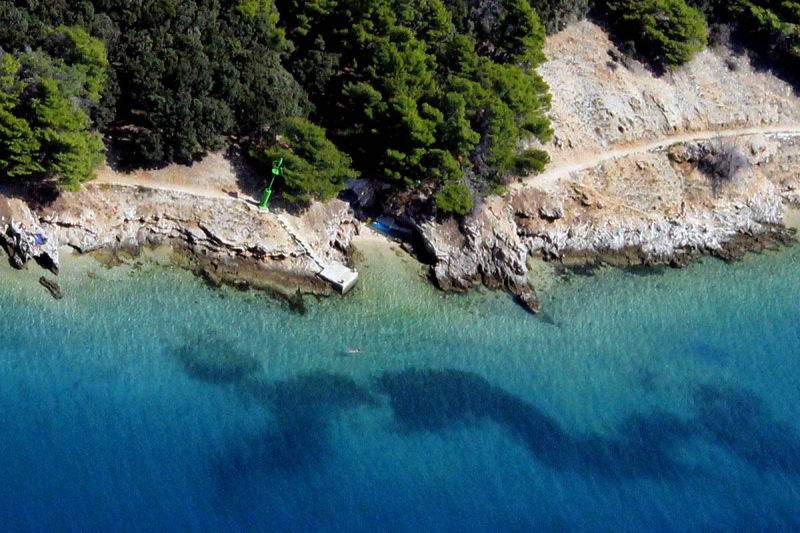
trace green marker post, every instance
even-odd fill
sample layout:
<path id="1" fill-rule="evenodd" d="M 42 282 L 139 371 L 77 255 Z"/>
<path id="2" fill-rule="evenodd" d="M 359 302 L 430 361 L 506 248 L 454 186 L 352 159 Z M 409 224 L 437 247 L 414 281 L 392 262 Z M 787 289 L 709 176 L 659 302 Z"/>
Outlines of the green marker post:
<path id="1" fill-rule="evenodd" d="M 271 197 L 273 183 L 274 185 L 275 178 L 282 175 L 283 162 L 283 158 L 273 161 L 272 174 L 272 178 L 269 186 L 265 189 L 261 203 L 259 205 L 259 209 L 267 209 L 269 201 Z"/>

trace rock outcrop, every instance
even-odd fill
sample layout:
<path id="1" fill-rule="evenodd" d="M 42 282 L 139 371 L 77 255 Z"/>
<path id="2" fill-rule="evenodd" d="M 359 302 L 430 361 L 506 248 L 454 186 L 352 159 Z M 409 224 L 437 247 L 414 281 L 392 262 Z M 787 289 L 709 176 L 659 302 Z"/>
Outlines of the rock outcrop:
<path id="1" fill-rule="evenodd" d="M 37 213 L 42 225 L 55 235 L 58 246 L 68 246 L 81 253 L 169 245 L 189 252 L 194 260 L 214 282 L 252 281 L 260 275 L 282 279 L 287 290 L 297 285 L 314 292 L 328 292 L 327 286 L 314 278 L 319 268 L 314 258 L 299 244 L 297 237 L 314 248 L 314 255 L 331 260 L 344 261 L 344 254 L 356 229 L 357 222 L 347 204 L 340 201 L 313 205 L 300 216 L 283 215 L 289 225 L 282 224 L 274 213 L 260 210 L 243 200 L 200 196 L 160 189 L 103 184 L 89 185 L 79 193 L 63 193 L 55 202 Z"/>
<path id="2" fill-rule="evenodd" d="M 554 260 L 606 260 L 622 264 L 686 264 L 707 253 L 732 260 L 750 249 L 758 250 L 791 240 L 792 231 L 780 226 L 788 203 L 800 203 L 800 142 L 797 135 L 755 135 L 761 126 L 800 126 L 800 100 L 788 83 L 749 64 L 746 58 L 725 49 L 707 49 L 678 71 L 659 77 L 632 60 L 620 61 L 622 56 L 599 26 L 583 21 L 548 39 L 546 53 L 549 59 L 539 70 L 551 88 L 554 138 L 545 148 L 554 160 L 551 166 L 568 168 L 563 176 L 538 186 L 534 177 L 524 188 L 516 187 L 501 200 L 492 197 L 459 222 L 422 222 L 418 228 L 434 261 L 433 274 L 440 288 L 466 289 L 480 282 L 522 293 L 528 281 L 527 257 L 537 255 Z M 706 140 L 638 151 L 635 146 L 692 132 L 701 132 Z M 747 136 L 713 139 L 715 129 L 748 130 Z"/>
<path id="3" fill-rule="evenodd" d="M 740 141 L 750 163 L 733 178 L 715 187 L 712 180 L 692 162 L 678 161 L 667 152 L 640 154 L 633 158 L 616 161 L 580 174 L 555 191 L 544 192 L 532 187 L 510 193 L 502 199 L 492 198 L 459 223 L 452 220 L 444 224 L 424 223 L 419 228 L 430 253 L 436 260 L 433 270 L 438 286 L 447 289 L 465 289 L 482 282 L 489 286 L 506 288 L 516 293 L 523 292 L 528 282 L 527 256 L 537 255 L 554 260 L 581 258 L 591 261 L 599 259 L 622 265 L 649 264 L 684 265 L 704 255 L 714 255 L 727 260 L 739 258 L 748 250 L 758 251 L 792 241 L 793 231 L 781 225 L 788 204 L 796 200 L 800 182 L 800 139 L 770 140 L 749 138 Z M 706 153 L 706 147 L 681 145 L 680 149 L 699 154 Z M 755 150 L 751 147 L 777 143 L 772 150 Z"/>
<path id="4" fill-rule="evenodd" d="M 417 225 L 429 254 L 434 257 L 436 262 L 433 268 L 433 275 L 439 287 L 445 290 L 467 290 L 481 283 L 493 288 L 501 288 L 514 292 L 520 292 L 530 289 L 526 263 L 529 251 L 519 237 L 515 222 L 507 215 L 502 198 L 490 198 L 483 209 L 477 210 L 474 215 L 466 218 L 459 225 L 453 218 L 440 224 L 432 219 Z"/>
<path id="5" fill-rule="evenodd" d="M 24 201 L 14 198 L 6 198 L 0 197 L 0 243 L 7 254 L 11 265 L 18 269 L 24 268 L 30 261 L 34 260 L 43 267 L 57 274 L 59 267 L 59 257 L 57 241 L 53 236 L 52 232 L 45 229 L 40 225 L 38 219 L 31 211 Z"/>
<path id="6" fill-rule="evenodd" d="M 676 71 L 658 76 L 634 60 L 626 59 L 600 27 L 584 20 L 547 39 L 545 50 L 548 61 L 538 68 L 553 94 L 551 115 L 555 129 L 554 141 L 547 147 L 556 162 L 582 152 L 604 149 L 681 132 L 708 130 L 769 124 L 800 124 L 798 100 L 790 84 L 750 64 L 746 56 L 723 47 L 709 48 L 697 54 L 693 60 Z"/>

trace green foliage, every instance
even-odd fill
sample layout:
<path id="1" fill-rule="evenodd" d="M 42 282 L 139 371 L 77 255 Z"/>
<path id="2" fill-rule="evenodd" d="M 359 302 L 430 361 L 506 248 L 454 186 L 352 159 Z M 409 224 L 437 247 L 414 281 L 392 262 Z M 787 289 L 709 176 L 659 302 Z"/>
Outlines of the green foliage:
<path id="1" fill-rule="evenodd" d="M 38 142 L 26 120 L 15 115 L 15 111 L 20 104 L 21 96 L 25 86 L 17 76 L 20 69 L 20 63 L 9 54 L 1 54 L 0 59 L 0 174 L 8 177 L 25 176 L 44 169 L 35 160 L 35 155 L 39 149 Z"/>
<path id="2" fill-rule="evenodd" d="M 546 141 L 552 133 L 545 113 L 549 107 L 548 87 L 534 69 L 543 59 L 544 29 L 528 0 L 508 0 L 492 2 L 465 0 L 376 0 L 369 2 L 353 0 L 278 0 L 278 10 L 285 14 L 282 23 L 296 47 L 290 61 L 293 75 L 304 82 L 315 108 L 312 118 L 330 130 L 333 140 L 352 156 L 359 170 L 373 173 L 398 186 L 433 185 L 449 192 L 440 197 L 444 203 L 465 210 L 463 199 L 472 195 L 456 186 L 470 169 L 481 179 L 489 179 L 513 171 L 513 163 L 520 141 L 534 137 Z M 322 81 L 309 75 L 308 68 L 324 64 Z"/>
<path id="3" fill-rule="evenodd" d="M 542 172 L 550 161 L 550 157 L 547 152 L 540 150 L 527 150 L 515 158 L 514 163 L 515 172 L 521 175 L 533 174 L 537 174 Z"/>
<path id="4" fill-rule="evenodd" d="M 657 66 L 672 68 L 686 61 L 708 41 L 706 25 L 711 28 L 710 39 L 718 44 L 727 44 L 732 36 L 738 44 L 751 48 L 762 61 L 776 67 L 778 71 L 789 75 L 791 81 L 797 83 L 797 74 L 800 70 L 800 3 L 795 1 L 773 0 L 648 0 L 644 1 L 624 0 L 603 0 L 596 3 L 595 14 L 606 20 L 627 53 L 638 52 Z"/>
<path id="5" fill-rule="evenodd" d="M 445 212 L 464 215 L 470 212 L 474 205 L 474 199 L 472 194 L 468 187 L 460 182 L 448 182 L 436 193 L 434 197 L 437 207 Z"/>
<path id="6" fill-rule="evenodd" d="M 45 78 L 40 80 L 37 85 L 38 94 L 30 103 L 35 118 L 33 120 L 34 134 L 41 146 L 38 159 L 47 174 L 58 179 L 59 185 L 66 190 L 78 190 L 80 182 L 94 178 L 94 171 L 104 160 L 102 138 L 97 134 L 89 131 L 89 117 L 71 101 L 71 96 L 63 92 L 55 80 Z"/>
<path id="7" fill-rule="evenodd" d="M 765 0 L 735 0 L 728 5 L 724 15 L 738 23 L 741 30 L 750 36 L 754 43 L 763 50 L 774 51 L 796 63 L 800 56 L 800 3 L 789 1 Z"/>
<path id="8" fill-rule="evenodd" d="M 89 100 L 102 103 L 89 114 L 103 124 L 133 159 L 149 161 L 190 160 L 205 152 L 226 146 L 231 135 L 258 138 L 271 124 L 289 116 L 306 116 L 310 108 L 305 93 L 283 66 L 282 58 L 291 46 L 277 27 L 278 15 L 272 0 L 238 0 L 231 2 L 212 0 L 85 0 L 81 2 L 50 2 L 14 0 L 0 2 L 0 15 L 13 23 L 0 30 L 0 47 L 13 52 L 21 52 L 33 44 L 69 64 L 79 64 L 88 72 L 76 73 L 98 83 L 82 83 L 89 94 Z M 90 34 L 103 38 L 113 70 L 106 80 L 99 80 L 95 73 L 108 70 L 103 48 Z M 97 89 L 106 87 L 100 99 Z M 65 30 L 62 25 L 82 27 Z"/>
<path id="9" fill-rule="evenodd" d="M 692 59 L 695 53 L 703 49 L 707 43 L 708 29 L 705 21 L 699 11 L 687 5 L 684 0 L 606 0 L 606 6 L 615 31 L 624 40 L 629 39 L 637 43 L 637 51 L 652 61 L 655 65 L 669 69 L 673 69 Z"/>
<path id="10" fill-rule="evenodd" d="M 62 26 L 54 35 L 59 41 L 63 41 L 60 45 L 60 51 L 66 64 L 72 65 L 76 72 L 71 74 L 71 78 L 77 79 L 85 86 L 86 98 L 95 102 L 99 101 L 104 88 L 108 80 L 107 73 L 109 64 L 105 47 L 102 41 L 92 37 L 81 28 L 69 28 Z"/>
<path id="11" fill-rule="evenodd" d="M 179 2 L 156 18 L 144 2 L 135 2 L 137 8 L 130 11 L 117 7 L 108 13 L 119 29 L 119 40 L 113 50 L 121 96 L 116 105 L 116 121 L 132 132 L 129 149 L 149 160 L 189 160 L 207 151 L 225 147 L 229 136 L 235 134 L 258 137 L 270 124 L 288 116 L 303 115 L 308 111 L 304 92 L 282 66 L 280 57 L 287 45 L 281 32 L 276 28 L 277 15 L 270 1 L 241 0 L 229 7 L 207 0 Z"/>
<path id="12" fill-rule="evenodd" d="M 547 14 L 548 28 L 581 14 L 586 0 L 355 0 L 83 0 L 76 2 L 0 0 L 0 45 L 19 59 L 19 71 L 34 80 L 38 115 L 29 101 L 29 117 L 54 121 L 56 110 L 69 114 L 70 122 L 42 137 L 28 119 L 29 135 L 13 109 L 5 106 L 0 122 L 8 140 L 6 160 L 19 173 L 35 171 L 36 157 L 26 155 L 23 145 L 63 154 L 39 162 L 75 183 L 91 172 L 98 136 L 70 136 L 98 125 L 134 162 L 189 161 L 210 150 L 224 148 L 233 136 L 258 147 L 268 144 L 275 131 L 282 131 L 288 147 L 276 144 L 268 149 L 285 152 L 287 163 L 286 195 L 302 199 L 331 197 L 354 167 L 400 187 L 446 190 L 451 205 L 467 173 L 478 181 L 495 181 L 520 167 L 516 164 L 520 143 L 535 138 L 545 143 L 552 133 L 546 113 L 549 108 L 548 87 L 534 69 L 542 62 L 545 28 L 535 9 Z"/>
<path id="13" fill-rule="evenodd" d="M 532 7 L 536 10 L 549 35 L 563 29 L 569 24 L 576 21 L 584 19 L 588 14 L 593 3 L 589 0 L 531 0 Z"/>
<path id="14" fill-rule="evenodd" d="M 246 19 L 253 19 L 260 15 L 266 14 L 271 15 L 274 11 L 272 3 L 268 0 L 239 0 L 236 8 L 240 15 L 241 15 Z"/>
<path id="15" fill-rule="evenodd" d="M 38 50 L 21 53 L 18 58 L 6 53 L 0 54 L 0 172 L 8 177 L 42 177 L 56 180 L 60 187 L 74 190 L 81 182 L 93 178 L 95 169 L 103 162 L 103 144 L 99 135 L 91 131 L 91 121 L 86 109 L 95 106 L 102 90 L 105 79 L 105 55 L 101 43 L 78 29 L 62 28 L 52 34 L 49 47 L 54 55 Z"/>
<path id="16" fill-rule="evenodd" d="M 291 201 L 309 201 L 313 199 L 325 201 L 334 198 L 344 187 L 346 181 L 357 177 L 358 173 L 351 168 L 351 160 L 347 155 L 341 152 L 325 137 L 325 130 L 303 119 L 289 118 L 284 121 L 281 128 L 281 135 L 277 136 L 273 143 L 264 149 L 251 151 L 251 155 L 268 164 L 275 160 L 282 158 L 284 162 L 284 171 L 283 196 Z"/>

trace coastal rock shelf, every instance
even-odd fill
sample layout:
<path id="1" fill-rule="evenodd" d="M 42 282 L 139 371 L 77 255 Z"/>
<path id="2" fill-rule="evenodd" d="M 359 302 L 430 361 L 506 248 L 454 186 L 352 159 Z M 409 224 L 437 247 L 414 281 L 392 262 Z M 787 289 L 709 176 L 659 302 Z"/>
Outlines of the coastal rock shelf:
<path id="1" fill-rule="evenodd" d="M 49 231 L 45 230 L 40 224 L 27 205 L 19 199 L 0 197 L 0 243 L 7 254 L 12 265 L 18 269 L 24 268 L 32 259 L 43 267 L 57 274 L 59 267 L 59 256 L 57 242 Z"/>
<path id="2" fill-rule="evenodd" d="M 344 251 L 349 245 L 357 224 L 348 205 L 340 201 L 313 205 L 301 218 L 293 216 L 291 226 L 273 212 L 261 211 L 245 202 L 153 188 L 91 183 L 80 193 L 63 193 L 53 204 L 40 211 L 41 224 L 57 236 L 58 245 L 71 247 L 81 253 L 168 245 L 190 252 L 192 267 L 198 267 L 215 282 L 240 284 L 243 280 L 259 286 L 258 277 L 268 285 L 274 282 L 281 293 L 293 294 L 298 287 L 305 292 L 324 293 L 331 290 L 316 276 L 326 264 L 345 263 Z"/>
<path id="3" fill-rule="evenodd" d="M 782 226 L 787 206 L 797 202 L 796 192 L 800 187 L 800 137 L 749 136 L 725 141 L 746 156 L 746 163 L 724 182 L 716 185 L 696 165 L 671 159 L 669 152 L 650 152 L 623 158 L 571 176 L 570 182 L 553 191 L 544 192 L 533 186 L 510 193 L 504 198 L 489 198 L 483 206 L 459 223 L 439 224 L 432 220 L 417 225 L 430 252 L 436 259 L 433 274 L 439 286 L 446 289 L 466 290 L 480 283 L 520 293 L 529 284 L 526 260 L 532 254 L 556 260 L 579 258 L 587 260 L 602 259 L 621 265 L 652 264 L 684 265 L 708 253 L 726 259 L 738 258 L 748 251 L 793 242 L 793 231 Z"/>

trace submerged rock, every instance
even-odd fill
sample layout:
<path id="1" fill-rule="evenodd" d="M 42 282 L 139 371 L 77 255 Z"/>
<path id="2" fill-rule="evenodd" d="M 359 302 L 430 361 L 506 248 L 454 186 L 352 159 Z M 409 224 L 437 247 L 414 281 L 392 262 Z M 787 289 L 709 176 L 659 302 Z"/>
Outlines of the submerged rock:
<path id="1" fill-rule="evenodd" d="M 63 299 L 63 294 L 59 285 L 54 281 L 48 279 L 44 276 L 39 278 L 39 283 L 47 289 L 53 297 L 55 299 Z"/>
<path id="2" fill-rule="evenodd" d="M 541 311 L 541 303 L 535 291 L 534 290 L 530 290 L 521 293 L 516 296 L 516 301 L 526 310 L 533 314 L 539 314 Z"/>
<path id="3" fill-rule="evenodd" d="M 172 350 L 172 355 L 189 377 L 205 382 L 219 384 L 239 382 L 260 370 L 261 366 L 258 360 L 252 355 L 242 351 L 218 335 L 212 334 L 204 336 L 197 336 L 188 340 L 185 344 Z"/>

